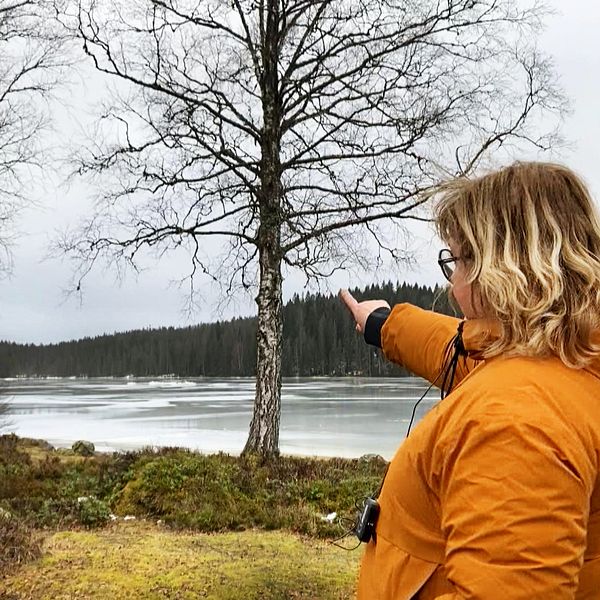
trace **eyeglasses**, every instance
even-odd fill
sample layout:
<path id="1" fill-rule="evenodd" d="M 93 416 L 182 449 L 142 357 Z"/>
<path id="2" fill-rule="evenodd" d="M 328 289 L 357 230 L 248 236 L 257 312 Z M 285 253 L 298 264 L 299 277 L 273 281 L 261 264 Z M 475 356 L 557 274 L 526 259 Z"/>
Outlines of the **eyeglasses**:
<path id="1" fill-rule="evenodd" d="M 456 262 L 462 258 L 453 255 L 449 249 L 443 249 L 439 251 L 438 259 L 438 263 L 440 267 L 445 278 L 449 281 L 451 281 L 452 276 L 456 268 Z"/>

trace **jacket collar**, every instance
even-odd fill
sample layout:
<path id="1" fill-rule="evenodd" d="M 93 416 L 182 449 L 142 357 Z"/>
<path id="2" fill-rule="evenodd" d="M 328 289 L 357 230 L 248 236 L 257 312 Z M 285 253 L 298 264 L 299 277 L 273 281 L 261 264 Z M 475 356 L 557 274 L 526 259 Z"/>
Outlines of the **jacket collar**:
<path id="1" fill-rule="evenodd" d="M 461 335 L 462 347 L 467 355 L 474 360 L 483 360 L 483 352 L 492 343 L 500 337 L 502 333 L 502 323 L 496 319 L 466 319 L 461 321 L 458 330 Z M 584 369 L 591 372 L 600 378 L 600 356 L 591 361 Z M 600 328 L 593 332 L 592 337 L 594 342 L 600 344 Z"/>
<path id="2" fill-rule="evenodd" d="M 481 354 L 491 343 L 499 338 L 502 332 L 502 325 L 499 320 L 489 319 L 467 319 L 461 322 L 462 328 L 462 342 L 465 352 L 472 358 L 476 360 L 482 360 Z"/>

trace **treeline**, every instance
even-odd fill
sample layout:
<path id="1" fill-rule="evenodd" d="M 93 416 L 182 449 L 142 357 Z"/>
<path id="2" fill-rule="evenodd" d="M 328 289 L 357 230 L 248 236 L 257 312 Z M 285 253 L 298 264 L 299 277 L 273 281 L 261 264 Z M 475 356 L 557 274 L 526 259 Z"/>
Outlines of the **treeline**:
<path id="1" fill-rule="evenodd" d="M 251 376 L 255 373 L 256 353 L 256 318 L 239 318 L 228 321 L 181 328 L 167 328 L 139 330 L 47 345 L 23 344 L 0 342 L 0 377 L 31 376 L 148 376 L 170 374 L 181 376 Z M 361 375 L 372 376 L 399 375 L 402 371 L 386 362 L 379 351 L 366 345 L 355 331 L 351 319 L 337 297 L 318 293 L 296 296 L 284 308 L 283 376 Z M 352 291 L 357 298 L 384 298 L 391 304 L 406 302 L 453 315 L 443 288 L 389 283 Z"/>

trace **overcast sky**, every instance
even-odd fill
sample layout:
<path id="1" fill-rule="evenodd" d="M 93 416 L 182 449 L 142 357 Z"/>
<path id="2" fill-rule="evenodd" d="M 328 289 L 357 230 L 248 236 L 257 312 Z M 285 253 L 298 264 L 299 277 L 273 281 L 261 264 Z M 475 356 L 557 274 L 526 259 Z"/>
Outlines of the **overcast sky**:
<path id="1" fill-rule="evenodd" d="M 254 313 L 254 305 L 250 298 L 240 298 L 219 313 L 216 306 L 217 289 L 205 288 L 198 311 L 190 318 L 183 310 L 186 292 L 169 283 L 184 269 L 184 257 L 152 265 L 136 278 L 128 276 L 120 283 L 111 272 L 96 271 L 87 281 L 83 298 L 65 296 L 71 272 L 69 262 L 45 259 L 48 241 L 57 230 L 86 210 L 86 190 L 78 185 L 68 189 L 49 177 L 41 183 L 38 206 L 24 212 L 18 224 L 22 235 L 14 249 L 14 275 L 0 282 L 0 339 L 22 342 L 45 343 L 147 327 L 181 326 Z M 553 1 L 548 3 L 560 13 L 548 19 L 547 28 L 541 39 L 542 48 L 553 55 L 562 85 L 572 104 L 572 113 L 565 121 L 564 134 L 573 148 L 562 150 L 551 158 L 568 164 L 586 180 L 596 198 L 600 198 L 600 121 L 598 108 L 600 60 L 598 33 L 600 29 L 600 7 L 593 0 Z M 443 282 L 435 261 L 438 244 L 422 226 L 415 237 L 414 247 L 419 266 L 411 270 L 400 269 L 393 273 L 386 273 L 384 277 L 431 285 Z M 373 274 L 337 274 L 322 285 L 323 291 L 373 282 Z M 88 98 L 97 93 L 97 81 L 82 81 L 73 94 L 73 98 Z M 285 281 L 284 298 L 302 290 L 302 280 L 293 278 Z M 63 114 L 59 119 L 60 126 L 67 129 L 78 120 L 85 124 L 85 116 L 70 114 L 68 125 Z"/>

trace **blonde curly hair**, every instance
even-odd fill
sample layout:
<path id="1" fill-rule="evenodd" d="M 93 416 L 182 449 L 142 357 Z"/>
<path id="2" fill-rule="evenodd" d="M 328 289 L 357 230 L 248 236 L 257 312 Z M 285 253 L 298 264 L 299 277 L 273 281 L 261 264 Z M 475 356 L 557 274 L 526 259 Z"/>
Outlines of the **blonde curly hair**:
<path id="1" fill-rule="evenodd" d="M 473 294 L 484 315 L 498 319 L 502 325 L 500 336 L 484 350 L 483 356 L 487 358 L 501 354 L 535 356 L 557 355 L 567 365 L 578 368 L 585 366 L 600 353 L 600 336 L 593 333 L 600 327 L 600 219 L 586 186 L 575 173 L 562 165 L 537 162 L 520 162 L 475 179 L 460 178 L 444 183 L 436 190 L 439 196 L 435 209 L 436 225 L 440 237 L 457 245 L 468 267 L 468 280 L 472 285 Z"/>

